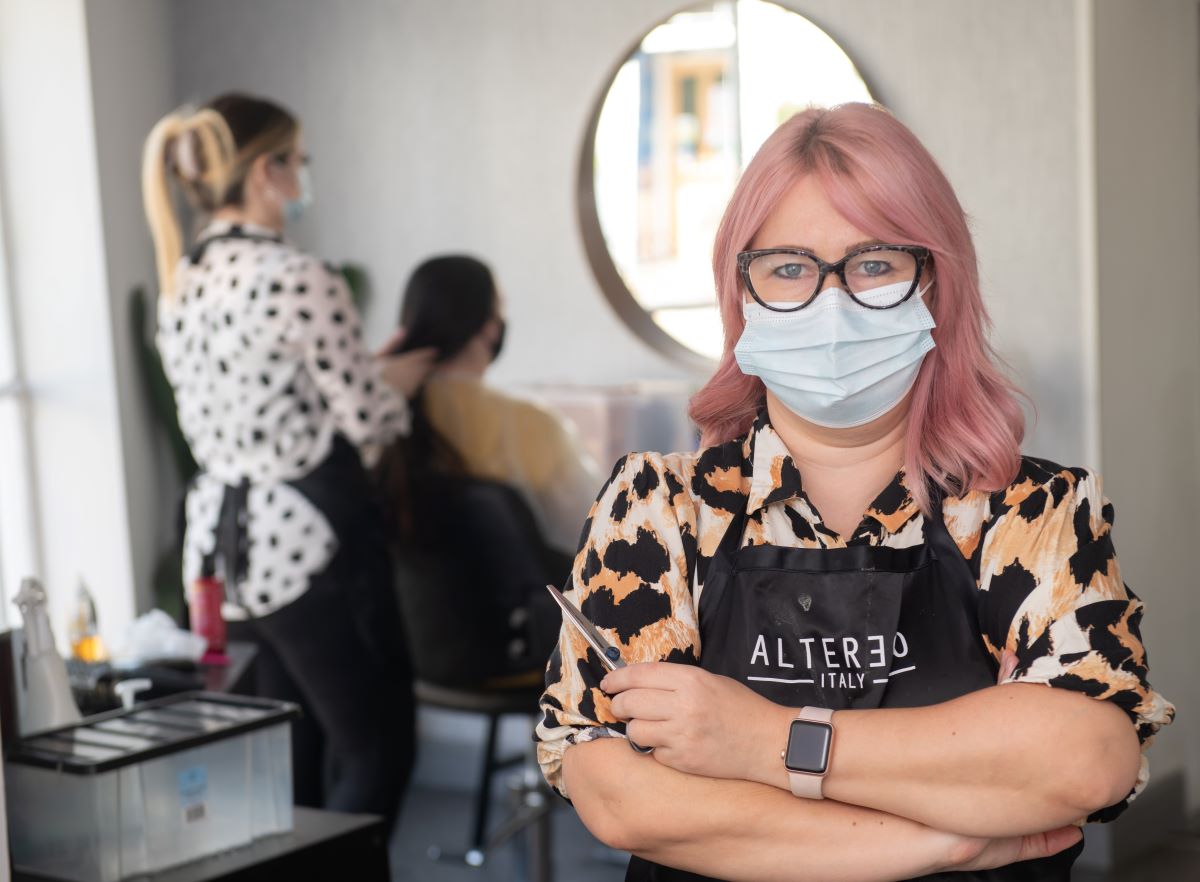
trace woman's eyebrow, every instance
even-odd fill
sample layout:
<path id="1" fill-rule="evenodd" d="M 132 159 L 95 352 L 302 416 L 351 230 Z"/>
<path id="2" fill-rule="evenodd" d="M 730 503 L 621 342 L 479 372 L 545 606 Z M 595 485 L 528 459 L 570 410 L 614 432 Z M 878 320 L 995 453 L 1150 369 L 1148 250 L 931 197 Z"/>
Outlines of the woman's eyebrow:
<path id="1" fill-rule="evenodd" d="M 843 256 L 859 248 L 873 245 L 890 244 L 878 239 L 872 239 L 859 242 L 846 246 L 843 252 Z M 813 248 L 803 245 L 786 245 L 775 247 L 787 248 L 805 251 L 811 254 L 817 253 Z"/>
<path id="2" fill-rule="evenodd" d="M 857 249 L 868 246 L 886 244 L 888 244 L 878 239 L 873 239 L 871 240 L 867 240 L 850 245 L 845 248 L 842 255 L 848 254 Z"/>

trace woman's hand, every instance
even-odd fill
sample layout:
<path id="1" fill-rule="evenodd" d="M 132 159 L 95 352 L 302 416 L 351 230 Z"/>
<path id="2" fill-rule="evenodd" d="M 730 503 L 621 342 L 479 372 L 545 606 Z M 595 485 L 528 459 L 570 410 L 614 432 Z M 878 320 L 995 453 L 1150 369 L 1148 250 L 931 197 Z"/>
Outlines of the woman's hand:
<path id="1" fill-rule="evenodd" d="M 432 369 L 438 352 L 435 348 L 420 348 L 398 355 L 378 356 L 381 378 L 407 399 L 412 397 L 428 376 Z"/>
<path id="2" fill-rule="evenodd" d="M 787 777 L 780 755 L 787 742 L 788 722 L 796 710 L 777 705 L 730 678 L 714 674 L 695 666 L 663 662 L 633 664 L 607 674 L 600 687 L 613 696 L 612 711 L 620 719 L 627 721 L 626 733 L 638 746 L 655 748 L 653 755 L 659 762 L 678 771 L 709 777 L 747 780 L 788 788 Z"/>
<path id="3" fill-rule="evenodd" d="M 950 862 L 941 870 L 946 871 L 973 871 L 991 869 L 1015 863 L 1054 855 L 1076 844 L 1082 837 L 1082 831 L 1077 826 L 1064 826 L 1044 833 L 995 839 L 972 837 L 955 836 L 949 848 Z"/>

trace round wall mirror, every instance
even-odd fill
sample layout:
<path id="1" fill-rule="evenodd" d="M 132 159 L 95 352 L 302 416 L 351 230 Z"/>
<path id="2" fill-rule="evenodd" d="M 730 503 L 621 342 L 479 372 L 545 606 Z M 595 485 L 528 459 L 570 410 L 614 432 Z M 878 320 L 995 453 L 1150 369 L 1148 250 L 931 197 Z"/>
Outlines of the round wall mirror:
<path id="1" fill-rule="evenodd" d="M 579 177 L 579 211 L 586 249 L 597 280 L 617 312 L 638 335 L 665 355 L 708 370 L 723 348 L 711 266 L 711 251 L 717 226 L 737 179 L 760 145 L 781 122 L 807 106 L 874 100 L 851 59 L 831 37 L 803 16 L 767 0 L 727 0 L 693 7 L 676 14 L 647 33 L 616 70 L 594 113 L 585 139 Z"/>

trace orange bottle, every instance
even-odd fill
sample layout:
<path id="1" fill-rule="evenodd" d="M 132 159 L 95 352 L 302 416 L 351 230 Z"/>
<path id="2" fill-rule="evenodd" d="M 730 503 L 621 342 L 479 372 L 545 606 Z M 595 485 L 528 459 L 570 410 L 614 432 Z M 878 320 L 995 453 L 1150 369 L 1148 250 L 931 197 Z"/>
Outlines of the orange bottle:
<path id="1" fill-rule="evenodd" d="M 99 662 L 107 660 L 107 652 L 99 635 L 94 601 L 81 577 L 76 594 L 75 609 L 69 624 L 69 638 L 73 657 L 86 662 Z"/>

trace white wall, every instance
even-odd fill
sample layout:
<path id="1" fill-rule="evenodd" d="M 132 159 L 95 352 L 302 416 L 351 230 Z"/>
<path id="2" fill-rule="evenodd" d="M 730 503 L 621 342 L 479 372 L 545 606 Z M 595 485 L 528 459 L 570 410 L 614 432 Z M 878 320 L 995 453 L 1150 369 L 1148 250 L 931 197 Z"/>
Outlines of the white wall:
<path id="1" fill-rule="evenodd" d="M 497 381 L 519 383 L 555 378 L 586 383 L 686 376 L 685 371 L 651 351 L 620 324 L 591 277 L 575 220 L 574 188 L 580 144 L 592 107 L 614 65 L 648 28 L 681 5 L 675 0 L 621 0 L 601 3 L 528 0 L 481 4 L 465 0 L 372 1 L 332 5 L 313 0 L 214 1 L 174 6 L 177 95 L 198 100 L 234 86 L 275 96 L 308 121 L 318 203 L 296 232 L 301 240 L 330 258 L 352 258 L 369 266 L 378 289 L 368 316 L 372 338 L 381 340 L 398 310 L 399 290 L 414 263 L 439 250 L 470 249 L 494 263 L 509 299 L 512 344 L 497 367 Z M 999 344 L 1032 389 L 1042 417 L 1029 442 L 1042 456 L 1075 462 L 1088 459 L 1080 340 L 1060 329 L 1078 327 L 1082 306 L 1073 279 L 1078 264 L 1074 36 L 1072 4 L 1023 0 L 1002 4 L 976 0 L 795 0 L 789 4 L 829 30 L 859 63 L 875 93 L 915 130 L 939 158 L 973 217 Z"/>
<path id="2" fill-rule="evenodd" d="M 0 0 L 0 185 L 11 287 L 26 376 L 32 395 L 33 480 L 40 501 L 39 526 L 44 548 L 45 581 L 56 635 L 62 643 L 78 576 L 87 581 L 104 611 L 108 628 L 118 628 L 134 614 L 133 571 L 107 282 L 83 0 Z"/>

